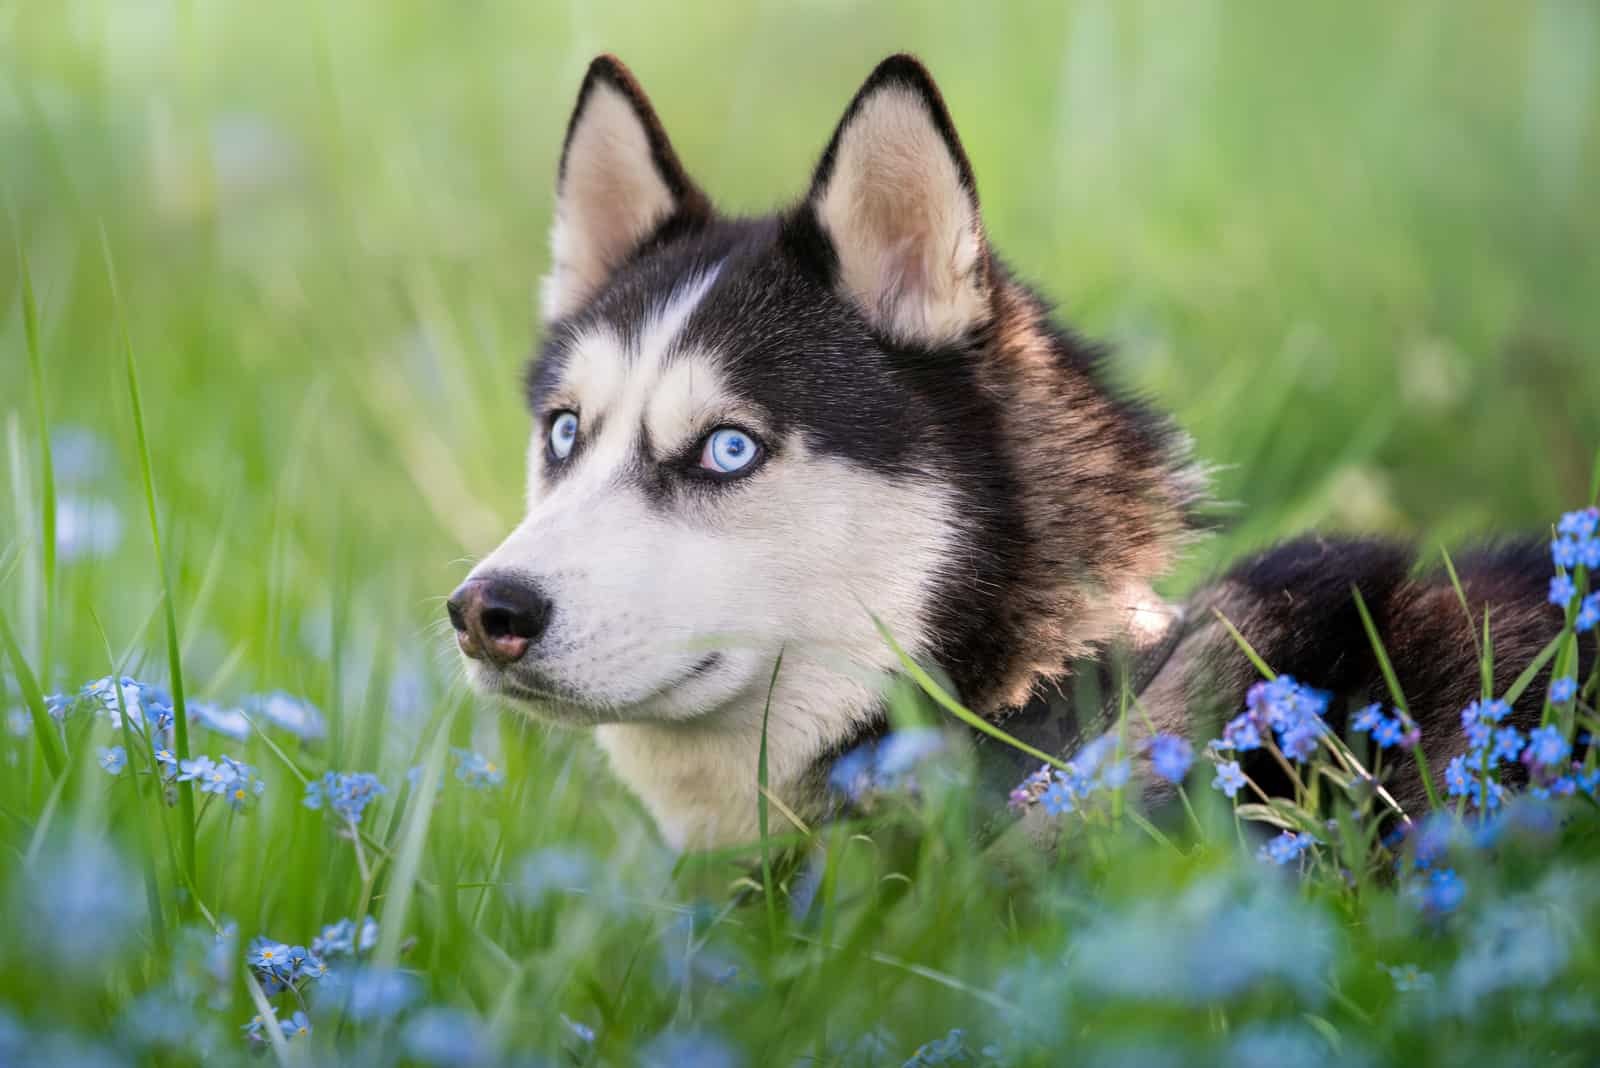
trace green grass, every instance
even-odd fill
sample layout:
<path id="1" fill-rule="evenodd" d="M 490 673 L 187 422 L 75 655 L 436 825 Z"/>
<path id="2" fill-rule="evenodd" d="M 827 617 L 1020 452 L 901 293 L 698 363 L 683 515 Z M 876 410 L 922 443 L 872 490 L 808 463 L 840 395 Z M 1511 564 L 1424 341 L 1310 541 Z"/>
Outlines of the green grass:
<path id="1" fill-rule="evenodd" d="M 1222 525 L 1167 584 L 1176 596 L 1240 551 L 1307 528 L 1375 531 L 1433 546 L 1546 525 L 1587 499 L 1600 424 L 1600 16 L 1587 4 L 1022 4 L 998 10 L 830 3 L 608 7 L 530 3 L 225 4 L 199 0 L 175 5 L 30 4 L 0 12 L 0 412 L 6 454 L 0 527 L 0 705 L 45 715 L 41 696 L 120 669 L 206 702 L 280 688 L 318 703 L 331 733 L 314 747 L 274 733 L 241 748 L 197 727 L 188 745 L 249 760 L 270 786 L 252 812 L 163 806 L 148 781 L 106 776 L 93 761 L 112 735 L 80 725 L 0 740 L 0 881 L 12 895 L 0 941 L 0 1003 L 35 1029 L 112 1037 L 136 994 L 170 990 L 171 963 L 210 917 L 295 942 L 363 910 L 382 920 L 377 955 L 417 973 L 430 999 L 472 1011 L 490 1043 L 580 1063 L 624 1064 L 658 1032 L 701 1028 L 734 1041 L 751 1065 L 793 1063 L 884 1027 L 887 1064 L 959 1025 L 977 1045 L 1036 1027 L 1088 1050 L 1141 1041 L 1220 1051 L 1256 1026 L 1291 1027 L 1348 1052 L 1417 1065 L 1538 1048 L 1594 1026 L 1547 1019 L 1600 971 L 1594 939 L 1572 935 L 1547 987 L 1524 973 L 1496 1008 L 1416 1020 L 1379 962 L 1433 969 L 1444 1000 L 1490 919 L 1435 935 L 1402 894 L 1325 879 L 1283 893 L 1330 941 L 1298 950 L 1318 968 L 1204 1003 L 1095 999 L 1070 958 L 1157 895 L 1170 913 L 1228 930 L 1215 888 L 1249 896 L 1261 873 L 1236 857 L 1228 810 L 1196 795 L 1199 824 L 1172 849 L 1135 828 L 1099 827 L 1065 863 L 971 848 L 977 813 L 941 792 L 868 835 L 830 829 L 813 918 L 794 922 L 786 893 L 761 895 L 764 867 L 786 888 L 800 876 L 761 848 L 675 861 L 584 737 L 528 727 L 466 698 L 440 627 L 443 596 L 517 518 L 527 429 L 516 382 L 537 335 L 531 293 L 544 267 L 554 161 L 576 83 L 593 52 L 617 51 L 642 79 L 691 172 L 729 210 L 756 211 L 795 196 L 854 87 L 883 53 L 918 51 L 938 77 L 975 166 L 990 235 L 1077 327 L 1116 346 L 1121 377 L 1173 412 L 1214 464 Z M 63 847 L 110 839 L 130 861 L 134 937 L 91 970 L 58 963 L 38 943 L 26 887 Z M 1562 893 L 1559 871 L 1593 880 L 1594 826 L 1580 822 L 1538 857 L 1468 873 L 1472 909 Z M 391 790 L 364 818 L 363 856 L 300 803 L 302 778 L 328 769 L 378 771 Z M 87 500 L 114 504 L 123 535 L 107 556 L 56 557 L 54 532 Z M 522 865 L 545 848 L 581 852 L 598 872 L 591 894 L 529 895 Z M 87 475 L 47 449 L 41 426 L 88 428 L 107 445 L 102 469 Z M 450 745 L 498 754 L 506 783 L 474 792 L 451 777 Z M 242 968 L 233 968 L 225 1007 L 203 1013 L 228 1051 L 252 1010 Z M 317 1048 L 399 1050 L 401 1029 L 328 1023 Z M 422 763 L 445 781 L 437 807 L 405 788 L 404 769 Z M 1556 912 L 1592 931 L 1593 896 L 1572 886 Z M 568 1037 L 561 1014 L 596 1028 L 593 1048 Z M 1061 982 L 1023 981 L 1028 956 Z"/>

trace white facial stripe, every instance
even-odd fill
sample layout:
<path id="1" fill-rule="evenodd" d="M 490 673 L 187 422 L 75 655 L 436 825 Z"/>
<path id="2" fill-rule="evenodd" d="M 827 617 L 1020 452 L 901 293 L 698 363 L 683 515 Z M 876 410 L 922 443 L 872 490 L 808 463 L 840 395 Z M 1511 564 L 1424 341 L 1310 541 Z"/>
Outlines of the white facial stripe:
<path id="1" fill-rule="evenodd" d="M 641 331 L 637 346 L 638 370 L 647 373 L 660 368 L 689 318 L 720 275 L 723 265 L 719 262 L 697 279 L 679 287 L 659 309 L 649 318 Z"/>

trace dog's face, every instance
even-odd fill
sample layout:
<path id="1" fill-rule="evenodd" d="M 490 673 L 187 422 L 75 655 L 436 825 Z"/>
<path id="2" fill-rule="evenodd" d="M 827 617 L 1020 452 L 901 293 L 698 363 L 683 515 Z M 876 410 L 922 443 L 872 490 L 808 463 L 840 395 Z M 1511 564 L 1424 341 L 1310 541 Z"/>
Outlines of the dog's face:
<path id="1" fill-rule="evenodd" d="M 887 61 L 857 96 L 798 208 L 761 221 L 724 221 L 685 174 L 638 86 L 615 59 L 601 58 L 582 85 L 559 168 L 553 268 L 544 287 L 547 340 L 527 379 L 531 415 L 527 516 L 451 597 L 451 615 L 476 686 L 529 703 L 541 715 L 580 723 L 697 718 L 764 688 L 778 652 L 859 672 L 889 662 L 874 613 L 912 650 L 925 647 L 941 583 L 963 563 L 963 528 L 948 468 L 954 464 L 949 396 L 972 390 L 959 351 L 986 317 L 987 264 L 970 173 L 937 93 L 914 60 Z"/>
<path id="2" fill-rule="evenodd" d="M 976 391 L 962 353 L 987 316 L 987 264 L 970 173 L 931 81 L 912 60 L 890 60 L 862 89 L 833 138 L 804 201 L 781 217 L 721 220 L 685 174 L 637 85 L 617 61 L 604 57 L 590 67 L 569 128 L 558 181 L 553 268 L 543 291 L 548 335 L 527 379 L 533 429 L 527 455 L 527 516 L 451 598 L 451 614 L 472 680 L 482 689 L 526 701 L 539 715 L 572 722 L 679 721 L 711 714 L 743 695 L 763 694 L 779 650 L 851 674 L 889 663 L 873 614 L 913 650 L 927 646 L 942 588 L 968 554 L 955 466 L 982 468 L 994 436 L 977 415 L 962 425 Z"/>

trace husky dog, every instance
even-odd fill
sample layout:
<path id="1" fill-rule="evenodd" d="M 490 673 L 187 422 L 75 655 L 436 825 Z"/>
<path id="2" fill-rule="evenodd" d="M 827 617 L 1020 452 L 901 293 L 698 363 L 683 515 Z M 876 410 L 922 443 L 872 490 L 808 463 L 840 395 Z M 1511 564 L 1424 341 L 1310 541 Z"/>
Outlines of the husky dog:
<path id="1" fill-rule="evenodd" d="M 887 730 L 883 683 L 899 666 L 875 619 L 917 660 L 937 665 L 967 706 L 1025 738 L 1066 751 L 1103 724 L 1066 697 L 1086 666 L 1123 658 L 1156 728 L 1207 736 L 1206 710 L 1238 708 L 1256 673 L 1217 618 L 1225 614 L 1273 667 L 1355 703 L 1383 699 L 1385 686 L 1350 593 L 1357 585 L 1383 634 L 1433 762 L 1452 755 L 1455 711 L 1477 691 L 1472 621 L 1493 605 L 1496 673 L 1513 678 L 1561 625 L 1561 612 L 1543 603 L 1547 559 L 1537 545 L 1487 552 L 1458 561 L 1470 615 L 1441 576 L 1414 574 L 1407 549 L 1374 541 L 1297 540 L 1244 563 L 1182 606 L 1166 604 L 1152 589 L 1194 535 L 1205 480 L 1170 421 L 1107 384 L 1100 351 L 1053 321 L 1044 300 L 1009 272 L 985 237 L 974 174 L 935 83 L 915 59 L 899 54 L 877 66 L 849 104 L 798 203 L 765 218 L 724 217 L 689 177 L 634 76 L 613 56 L 595 59 L 580 87 L 558 165 L 551 268 L 541 293 L 546 336 L 525 383 L 533 420 L 525 518 L 449 598 L 449 613 L 473 683 L 552 723 L 588 726 L 675 848 L 749 841 L 757 832 L 757 763 L 766 712 L 769 790 L 803 819 L 827 815 L 827 768 L 842 752 Z M 1417 797 L 1414 769 L 1400 767 L 1393 789 L 1403 802 Z"/>

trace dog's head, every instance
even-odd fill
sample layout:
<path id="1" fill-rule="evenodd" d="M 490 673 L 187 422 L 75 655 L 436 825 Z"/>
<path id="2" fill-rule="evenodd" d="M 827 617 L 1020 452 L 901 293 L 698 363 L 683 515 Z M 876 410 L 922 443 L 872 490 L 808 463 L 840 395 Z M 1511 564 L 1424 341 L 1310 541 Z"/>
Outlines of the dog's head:
<path id="1" fill-rule="evenodd" d="M 551 271 L 542 290 L 547 337 L 526 381 L 534 428 L 527 458 L 527 516 L 452 596 L 449 609 L 474 682 L 560 720 L 592 723 L 693 720 L 765 690 L 777 652 L 848 673 L 879 670 L 892 662 L 872 619 L 875 614 L 912 652 L 941 658 L 968 692 L 1015 697 L 1047 658 L 1057 665 L 1076 648 L 1059 636 L 1088 589 L 1109 590 L 1122 559 L 1109 546 L 1139 543 L 1112 493 L 1117 469 L 1156 465 L 1159 443 L 1092 386 L 1065 336 L 1045 331 L 1038 302 L 1004 279 L 984 237 L 973 174 L 937 88 L 913 58 L 886 59 L 854 96 L 799 202 L 773 217 L 720 217 L 685 171 L 638 83 L 614 57 L 596 59 L 581 86 L 559 164 Z M 1078 461 L 1094 465 L 1102 498 L 1093 517 L 1057 502 Z M 1141 483 L 1127 500 L 1153 498 Z"/>
<path id="2" fill-rule="evenodd" d="M 588 722 L 695 717 L 763 684 L 780 647 L 849 665 L 882 660 L 871 611 L 913 646 L 924 646 L 936 589 L 963 555 L 958 503 L 941 471 L 950 433 L 933 429 L 926 394 L 950 387 L 920 362 L 946 346 L 960 346 L 988 320 L 988 264 L 970 171 L 937 92 L 921 67 L 906 57 L 884 62 L 852 103 L 801 204 L 781 216 L 757 220 L 721 219 L 685 172 L 642 90 L 618 60 L 602 56 L 588 69 L 570 122 L 559 169 L 552 266 L 542 293 L 548 335 L 526 381 L 534 426 L 527 458 L 527 516 L 451 598 L 450 612 L 473 679 L 484 688 L 539 703 L 547 715 Z"/>

